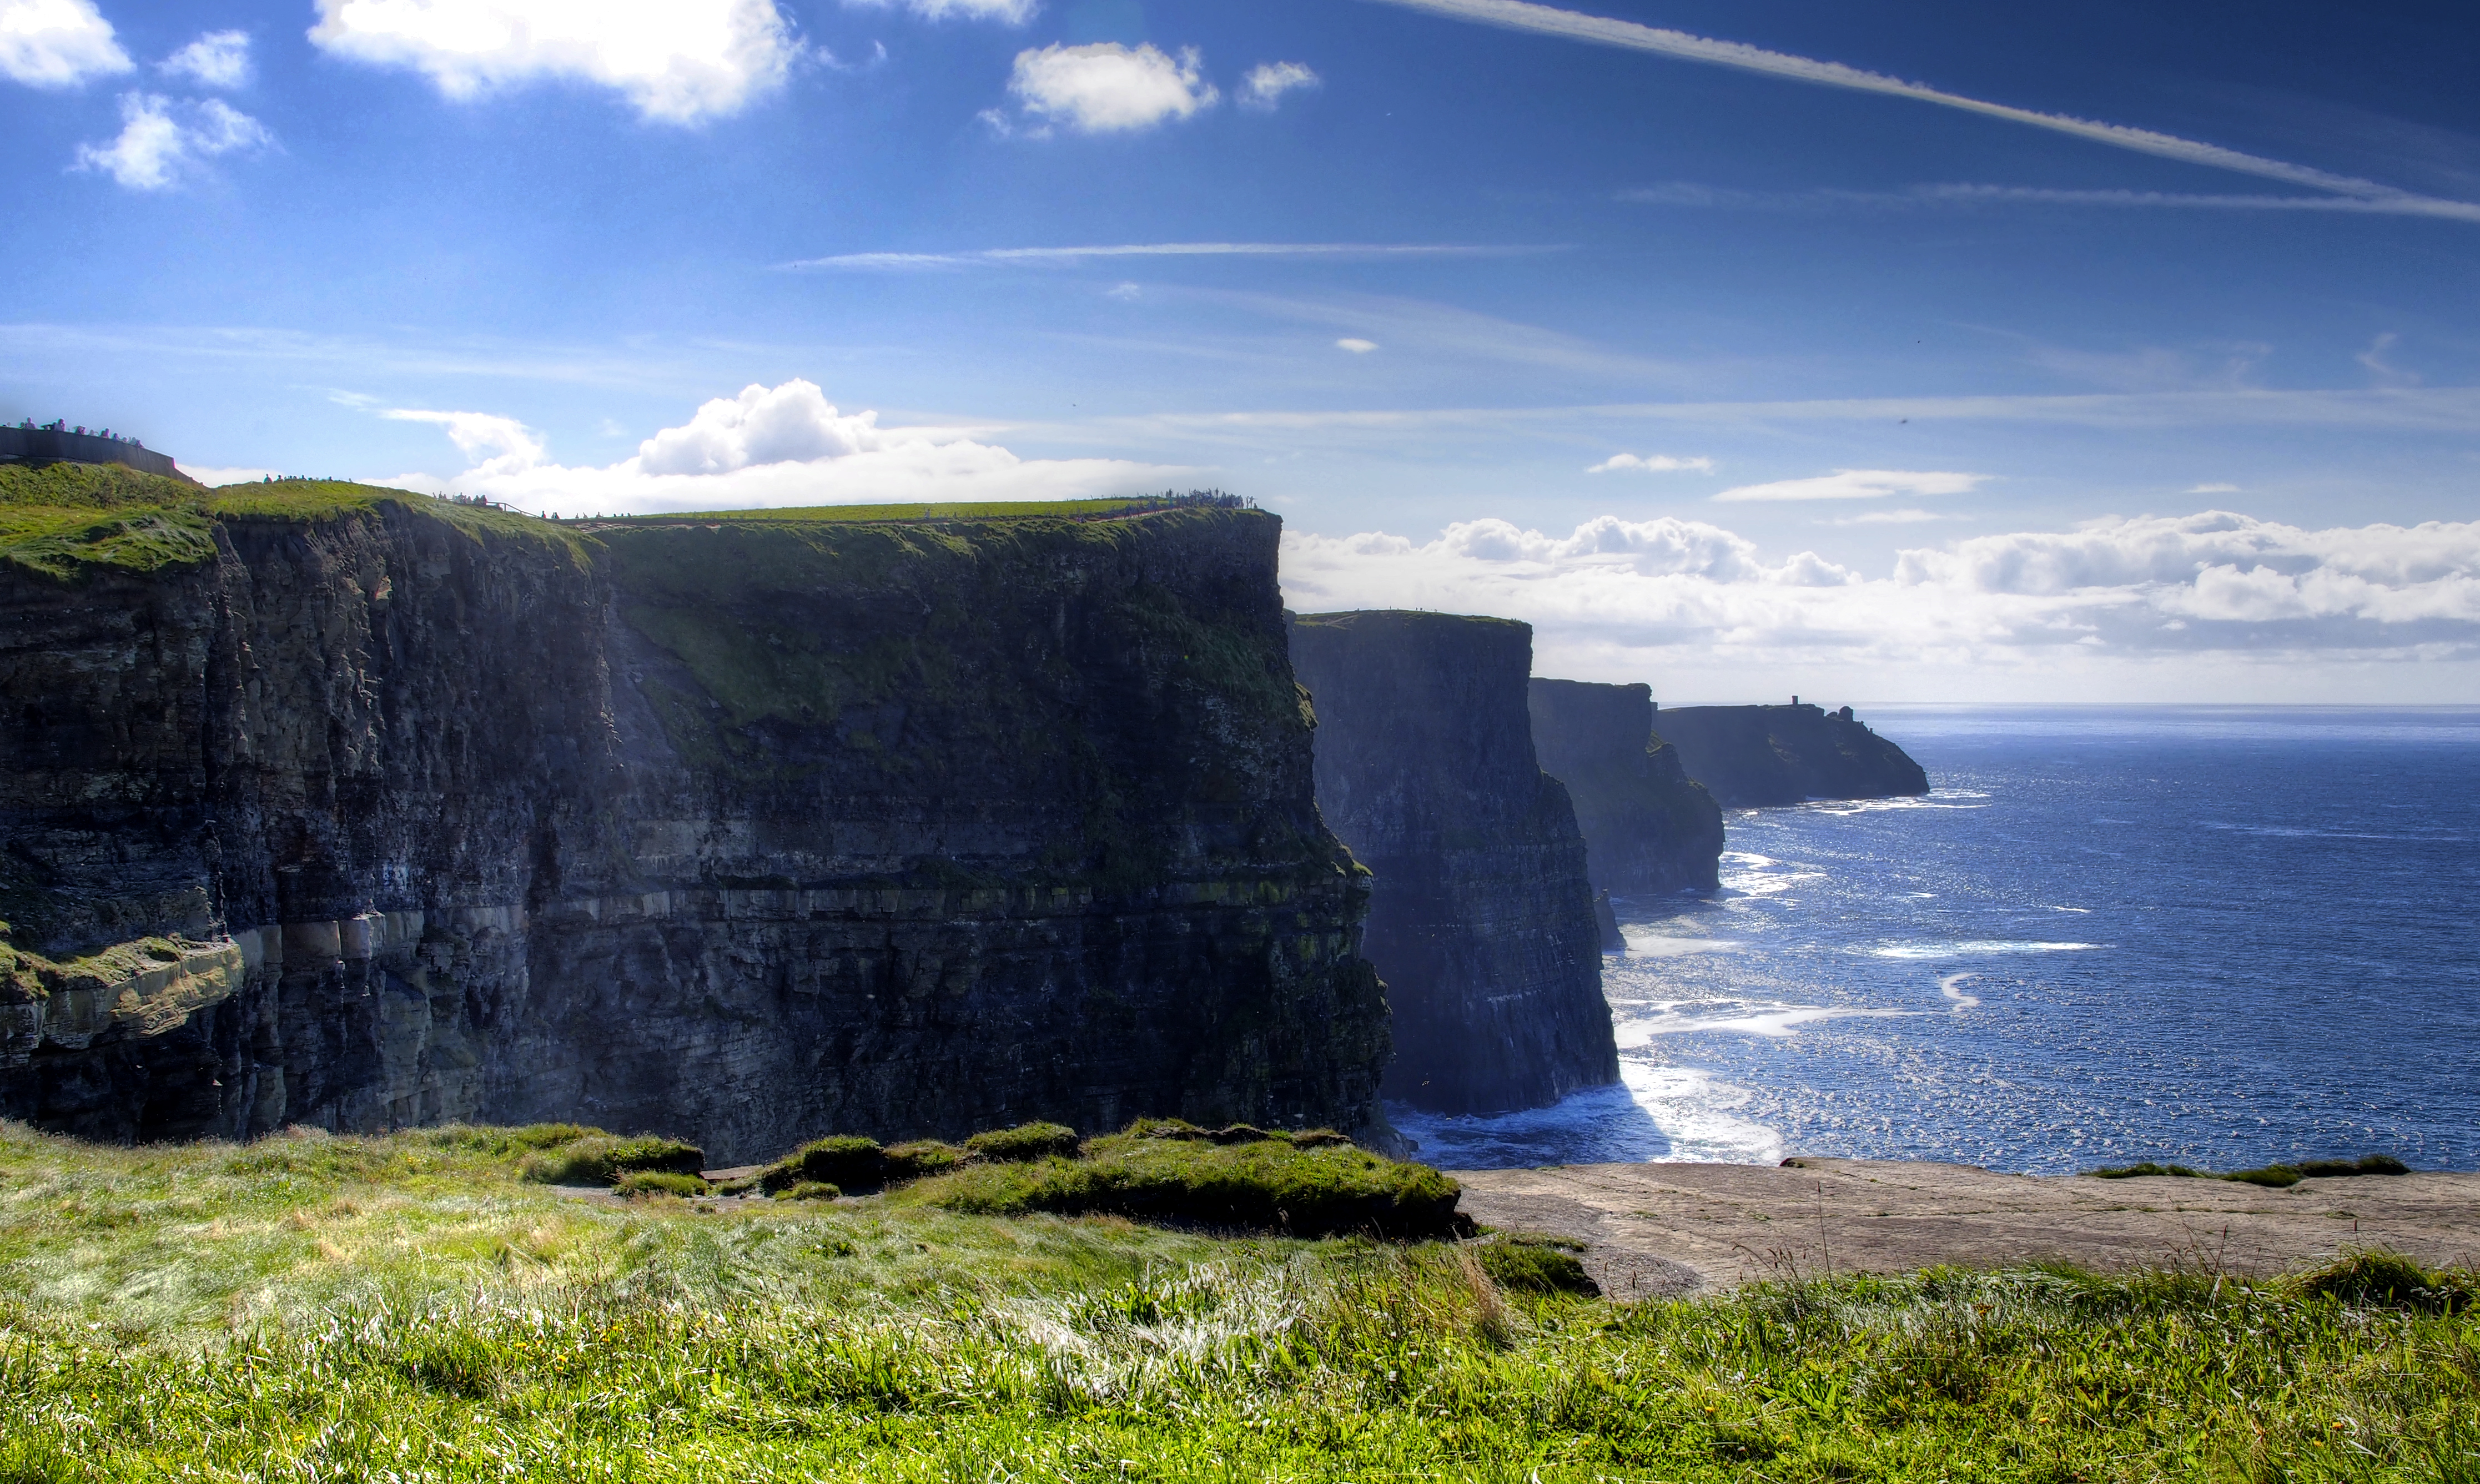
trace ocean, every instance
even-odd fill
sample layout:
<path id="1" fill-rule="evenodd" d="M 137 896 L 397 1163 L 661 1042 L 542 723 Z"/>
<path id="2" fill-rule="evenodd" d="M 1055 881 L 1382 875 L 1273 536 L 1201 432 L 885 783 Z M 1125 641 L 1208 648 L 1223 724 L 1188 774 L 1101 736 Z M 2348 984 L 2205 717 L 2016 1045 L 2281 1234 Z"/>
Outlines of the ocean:
<path id="1" fill-rule="evenodd" d="M 1877 708 L 1862 716 L 1925 766 L 1935 790 L 1925 798 L 1730 811 L 1718 895 L 1618 902 L 1628 951 L 1603 959 L 1625 1081 L 1543 1110 L 1456 1120 L 1388 1108 L 1425 1159 L 1454 1169 L 1645 1159 L 1772 1162 L 1795 1154 L 1937 1160 L 2047 1175 L 2148 1159 L 2225 1170 L 2299 1158 L 2391 1153 L 2418 1168 L 2480 1169 L 2480 708 Z"/>

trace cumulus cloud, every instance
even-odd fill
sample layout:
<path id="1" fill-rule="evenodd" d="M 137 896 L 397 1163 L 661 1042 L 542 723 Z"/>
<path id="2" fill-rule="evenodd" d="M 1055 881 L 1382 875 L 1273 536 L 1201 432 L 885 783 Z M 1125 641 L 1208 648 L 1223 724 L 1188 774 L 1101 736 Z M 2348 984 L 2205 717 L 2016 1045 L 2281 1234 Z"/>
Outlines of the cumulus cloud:
<path id="1" fill-rule="evenodd" d="M 1641 456 L 1626 453 L 1620 453 L 1584 471 L 1589 474 L 1623 472 L 1652 473 L 1685 471 L 1711 473 L 1716 468 L 1711 457 L 1699 456 L 1683 458 L 1663 455 Z"/>
<path id="2" fill-rule="evenodd" d="M 1201 77 L 1201 56 L 1195 47 L 1183 49 L 1175 59 L 1149 43 L 1131 48 L 1114 42 L 1072 46 L 1059 44 L 1022 52 L 1017 57 L 1010 91 L 1028 117 L 1089 134 L 1142 131 L 1169 120 L 1188 118 L 1219 101 L 1219 91 Z"/>
<path id="3" fill-rule="evenodd" d="M 273 138 L 260 122 L 218 100 L 178 103 L 160 95 L 133 91 L 119 100 L 124 128 L 112 142 L 80 146 L 73 168 L 106 173 L 127 189 L 146 191 L 166 190 L 195 174 L 210 158 L 264 148 Z"/>
<path id="4" fill-rule="evenodd" d="M 1197 470 L 1111 459 L 1028 459 L 954 428 L 881 428 L 875 411 L 842 412 L 814 383 L 797 378 L 774 387 L 751 385 L 736 397 L 709 401 L 683 426 L 662 430 L 642 443 L 635 456 L 608 466 L 570 467 L 552 461 L 545 437 L 516 419 L 488 413 L 402 408 L 383 412 L 388 419 L 438 425 L 473 465 L 453 479 L 406 474 L 385 482 L 402 488 L 486 496 L 538 513 L 576 515 L 843 504 L 1073 499 L 1131 494 L 1194 478 Z"/>
<path id="5" fill-rule="evenodd" d="M 2480 522 L 2310 530 L 2220 510 L 2177 517 L 2112 518 L 2073 531 L 1999 534 L 1897 552 L 1886 575 L 1871 578 L 1807 552 L 1773 560 L 1744 537 L 1711 524 L 1668 518 L 1634 523 L 1606 515 L 1559 536 L 1494 519 L 1455 524 L 1427 543 L 1378 532 L 1337 537 L 1287 532 L 1283 551 L 1286 601 L 1301 612 L 1399 606 L 1505 615 L 1535 623 L 1538 650 L 1557 658 L 1589 655 L 1611 678 L 1653 678 L 1692 669 L 1719 675 L 1753 666 L 1831 666 L 1836 674 L 1871 674 L 1939 665 L 1963 673 L 2020 672 L 2036 678 L 2065 656 L 2080 664 L 2233 656 L 2269 660 L 2480 660 Z"/>
<path id="6" fill-rule="evenodd" d="M 460 99 L 543 78 L 575 78 L 618 91 L 647 118 L 682 124 L 734 112 L 783 83 L 801 49 L 774 0 L 317 0 L 321 20 L 309 35 L 315 43 L 336 55 L 376 65 L 405 67 L 425 74 L 449 97 Z"/>
<path id="7" fill-rule="evenodd" d="M 115 30 L 90 0 L 0 0 L 0 73 L 18 83 L 39 87 L 70 87 L 96 77 L 127 73 L 134 65 L 116 39 Z"/>
<path id="8" fill-rule="evenodd" d="M 1238 96 L 1243 107 L 1270 111 L 1276 109 L 1284 95 L 1294 91 L 1318 88 L 1324 80 L 1305 64 L 1292 62 L 1260 64 L 1244 76 Z"/>
<path id="9" fill-rule="evenodd" d="M 1898 496 L 1923 497 L 1969 493 L 1989 477 L 1967 473 L 1844 469 L 1824 476 L 1734 487 L 1714 496 L 1713 500 L 1723 503 L 1816 501 L 1822 500 L 1874 499 Z"/>
<path id="10" fill-rule="evenodd" d="M 251 44 L 248 33 L 236 30 L 205 33 L 157 65 L 162 71 L 174 76 L 184 77 L 202 87 L 229 90 L 245 87 L 252 78 Z"/>

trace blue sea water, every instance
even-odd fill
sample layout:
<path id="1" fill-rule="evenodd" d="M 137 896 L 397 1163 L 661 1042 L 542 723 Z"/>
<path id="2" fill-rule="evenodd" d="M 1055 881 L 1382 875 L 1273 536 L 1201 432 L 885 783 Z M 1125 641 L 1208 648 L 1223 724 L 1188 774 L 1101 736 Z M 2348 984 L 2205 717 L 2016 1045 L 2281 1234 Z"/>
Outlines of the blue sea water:
<path id="1" fill-rule="evenodd" d="M 1625 1083 L 1532 1113 L 1452 1120 L 1389 1109 L 1428 1160 L 1461 1168 L 1645 1159 L 1773 1162 L 1793 1153 L 1929 1159 L 2044 1174 L 2148 1159 L 2227 1169 L 2300 1158 L 2388 1152 L 2422 1168 L 2480 1169 L 2480 709 L 1879 707 L 1866 717 L 1925 766 L 1936 790 L 1926 798 L 1731 811 L 1719 895 L 1619 902 L 1628 951 L 1604 958 Z"/>

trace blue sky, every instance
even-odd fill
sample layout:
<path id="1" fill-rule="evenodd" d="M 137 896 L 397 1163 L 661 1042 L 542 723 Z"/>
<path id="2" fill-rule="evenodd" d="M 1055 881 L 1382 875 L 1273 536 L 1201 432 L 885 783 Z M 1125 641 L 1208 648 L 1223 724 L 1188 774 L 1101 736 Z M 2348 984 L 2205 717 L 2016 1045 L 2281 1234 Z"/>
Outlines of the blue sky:
<path id="1" fill-rule="evenodd" d="M 1478 0 L 0 0 L 0 113 L 18 207 L 1 223 L 0 413 L 131 430 L 202 472 L 346 474 L 563 511 L 1096 493 L 1212 483 L 1284 514 L 1287 590 L 1304 607 L 1413 604 L 1530 618 L 1545 672 L 1653 681 L 1665 698 L 2480 700 L 2479 126 L 2467 72 L 2479 28 L 2453 7 L 1832 5 Z"/>

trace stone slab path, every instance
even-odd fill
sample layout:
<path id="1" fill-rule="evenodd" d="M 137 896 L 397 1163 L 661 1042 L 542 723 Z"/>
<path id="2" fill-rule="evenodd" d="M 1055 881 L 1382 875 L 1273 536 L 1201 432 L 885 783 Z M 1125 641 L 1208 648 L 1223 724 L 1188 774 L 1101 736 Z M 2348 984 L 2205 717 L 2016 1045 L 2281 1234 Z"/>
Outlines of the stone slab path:
<path id="1" fill-rule="evenodd" d="M 1992 1269 L 2055 1259 L 2101 1271 L 2163 1266 L 2258 1277 L 2311 1266 L 2355 1245 L 2391 1248 L 2431 1266 L 2480 1265 L 2480 1173 L 2311 1180 L 2282 1190 L 2213 1180 L 2168 1178 L 2025 1177 L 1956 1165 L 1804 1158 L 1778 1166 L 1676 1163 L 1615 1164 L 1450 1173 L 1465 1187 L 1461 1210 L 1487 1226 L 1557 1234 L 1588 1243 L 1585 1264 L 1611 1296 L 1624 1300 L 1726 1289 L 1747 1281 L 1847 1272 L 1900 1273 L 1941 1263 Z"/>

